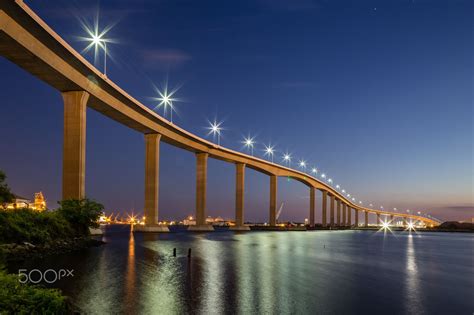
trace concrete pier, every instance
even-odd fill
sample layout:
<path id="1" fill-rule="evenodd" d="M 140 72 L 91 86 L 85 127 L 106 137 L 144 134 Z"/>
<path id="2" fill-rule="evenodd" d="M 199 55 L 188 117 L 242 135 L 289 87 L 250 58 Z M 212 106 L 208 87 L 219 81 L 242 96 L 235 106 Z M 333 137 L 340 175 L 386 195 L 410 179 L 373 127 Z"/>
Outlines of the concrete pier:
<path id="1" fill-rule="evenodd" d="M 337 220 L 337 226 L 341 226 L 341 201 L 340 199 L 336 199 L 337 205 L 336 212 L 337 210 L 337 216 L 336 214 Z"/>
<path id="2" fill-rule="evenodd" d="M 269 216 L 270 226 L 276 226 L 276 215 L 277 195 L 277 183 L 278 177 L 274 175 L 270 175 L 270 189 Z"/>
<path id="3" fill-rule="evenodd" d="M 346 226 L 346 220 L 347 204 L 345 203 L 343 203 L 342 214 L 342 222 L 341 226 Z"/>
<path id="4" fill-rule="evenodd" d="M 347 214 L 347 226 L 349 226 L 349 228 L 352 224 L 351 216 L 353 215 L 351 215 L 352 211 L 352 208 L 350 207 L 348 207 Z"/>
<path id="5" fill-rule="evenodd" d="M 239 231 L 250 230 L 250 227 L 244 225 L 244 203 L 245 181 L 245 164 L 241 163 L 236 163 L 236 185 L 235 190 L 236 188 L 235 211 L 235 226 L 230 227 L 231 230 L 237 230 Z"/>
<path id="6" fill-rule="evenodd" d="M 335 220 L 334 222 L 335 216 L 334 217 L 335 208 L 335 197 L 336 196 L 332 195 L 330 197 L 330 226 L 333 227 L 335 226 Z"/>
<path id="7" fill-rule="evenodd" d="M 368 212 L 366 211 L 364 211 L 365 217 L 365 222 L 364 223 L 365 227 L 368 227 Z"/>
<path id="8" fill-rule="evenodd" d="M 62 196 L 63 200 L 68 199 L 81 199 L 85 198 L 85 168 L 86 132 L 86 116 L 87 104 L 89 97 L 89 93 L 82 91 L 70 91 L 62 93 L 64 104 L 64 128 L 63 151 Z"/>
<path id="9" fill-rule="evenodd" d="M 376 215 L 376 226 L 380 226 L 381 220 L 380 219 L 380 215 L 378 212 Z"/>
<path id="10" fill-rule="evenodd" d="M 212 231 L 215 229 L 210 225 L 206 224 L 206 204 L 207 182 L 207 169 L 208 153 L 196 153 L 196 225 L 189 226 L 188 230 L 195 231 Z"/>
<path id="11" fill-rule="evenodd" d="M 325 227 L 327 226 L 327 191 L 322 191 L 322 226 Z"/>
<path id="12" fill-rule="evenodd" d="M 159 171 L 160 145 L 161 135 L 156 133 L 145 134 L 145 201 L 144 206 L 145 222 L 145 226 L 137 225 L 133 231 L 146 232 L 170 232 L 167 226 L 158 225 L 159 205 Z"/>
<path id="13" fill-rule="evenodd" d="M 359 210 L 355 209 L 354 210 L 354 223 L 355 227 L 358 227 L 359 223 Z"/>
<path id="14" fill-rule="evenodd" d="M 309 221 L 309 225 L 310 227 L 314 227 L 315 225 L 315 205 L 316 199 L 315 201 L 316 188 L 312 186 L 310 188 L 310 200 Z"/>

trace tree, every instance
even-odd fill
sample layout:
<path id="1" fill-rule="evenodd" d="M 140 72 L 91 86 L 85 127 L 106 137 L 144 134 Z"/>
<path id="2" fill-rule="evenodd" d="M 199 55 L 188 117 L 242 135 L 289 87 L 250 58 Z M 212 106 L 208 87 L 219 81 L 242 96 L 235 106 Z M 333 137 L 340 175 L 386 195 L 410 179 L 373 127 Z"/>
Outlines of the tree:
<path id="1" fill-rule="evenodd" d="M 6 182 L 6 178 L 7 178 L 5 174 L 1 169 L 0 171 L 0 206 L 1 206 L 5 209 L 7 205 L 7 204 L 12 202 L 14 198 L 14 196 L 11 192 L 9 187 Z"/>
<path id="2" fill-rule="evenodd" d="M 75 230 L 78 235 L 89 235 L 89 227 L 97 227 L 99 226 L 97 222 L 102 213 L 104 209 L 103 205 L 92 200 L 87 199 L 71 199 L 59 201 L 60 207 L 57 211 L 68 221 Z"/>

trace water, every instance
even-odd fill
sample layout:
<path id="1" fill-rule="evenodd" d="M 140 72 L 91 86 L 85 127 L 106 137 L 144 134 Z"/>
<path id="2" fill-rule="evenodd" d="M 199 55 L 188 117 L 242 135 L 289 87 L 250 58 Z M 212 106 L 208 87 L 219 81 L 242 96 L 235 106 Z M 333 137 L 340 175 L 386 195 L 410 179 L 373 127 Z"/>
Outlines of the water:
<path id="1" fill-rule="evenodd" d="M 397 232 L 393 234 L 369 231 L 256 232 L 237 233 L 224 231 L 201 234 L 188 233 L 184 231 L 166 234 L 132 234 L 125 225 L 108 227 L 104 239 L 108 245 L 37 261 L 30 261 L 21 266 L 9 266 L 13 270 L 22 267 L 29 269 L 74 269 L 74 277 L 64 279 L 54 284 L 70 296 L 83 311 L 92 314 L 126 313 L 145 314 L 177 314 L 188 313 L 211 314 L 235 313 L 244 314 L 258 313 L 265 314 L 286 313 L 309 314 L 474 314 L 474 234 L 452 233 L 417 233 Z M 188 260 L 187 249 L 192 247 L 192 258 Z M 173 257 L 173 248 L 177 248 L 177 257 Z"/>

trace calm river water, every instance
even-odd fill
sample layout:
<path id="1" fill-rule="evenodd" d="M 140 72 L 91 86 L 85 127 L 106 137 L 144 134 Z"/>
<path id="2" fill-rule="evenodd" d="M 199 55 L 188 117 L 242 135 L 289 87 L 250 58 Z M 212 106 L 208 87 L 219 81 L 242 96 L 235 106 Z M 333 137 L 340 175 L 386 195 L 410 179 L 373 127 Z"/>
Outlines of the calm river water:
<path id="1" fill-rule="evenodd" d="M 54 284 L 70 296 L 83 311 L 92 314 L 181 314 L 186 313 L 209 314 L 289 314 L 474 314 L 474 235 L 458 233 L 412 233 L 404 232 L 388 233 L 369 231 L 250 232 L 238 233 L 223 230 L 210 233 L 196 234 L 183 231 L 166 234 L 131 234 L 128 226 L 109 226 L 103 238 L 108 245 L 79 252 L 26 263 L 21 268 L 34 269 L 74 269 L 74 277 L 65 278 Z M 191 259 L 187 258 L 188 247 L 193 249 Z M 177 248 L 177 257 L 173 257 L 173 248 Z"/>

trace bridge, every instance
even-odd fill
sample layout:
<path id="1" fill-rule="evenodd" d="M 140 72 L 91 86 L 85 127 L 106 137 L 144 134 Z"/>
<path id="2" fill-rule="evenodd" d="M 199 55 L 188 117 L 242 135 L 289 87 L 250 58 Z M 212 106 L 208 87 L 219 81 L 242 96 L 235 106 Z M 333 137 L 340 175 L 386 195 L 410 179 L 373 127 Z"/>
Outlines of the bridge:
<path id="1" fill-rule="evenodd" d="M 364 213 L 365 226 L 368 226 L 368 214 L 376 215 L 378 224 L 382 215 L 390 218 L 399 217 L 404 220 L 421 221 L 430 226 L 439 225 L 436 220 L 422 216 L 371 209 L 355 203 L 338 190 L 326 183 L 306 173 L 217 145 L 187 131 L 166 120 L 128 94 L 92 65 L 55 32 L 21 0 L 0 0 L 0 54 L 4 57 L 51 86 L 62 94 L 64 105 L 64 128 L 62 186 L 62 199 L 83 199 L 85 193 L 86 108 L 89 107 L 118 122 L 143 134 L 145 139 L 145 188 L 144 201 L 145 222 L 144 231 L 168 231 L 167 227 L 158 225 L 158 200 L 160 145 L 161 141 L 194 153 L 196 157 L 196 226 L 190 226 L 191 230 L 213 230 L 212 226 L 206 225 L 207 165 L 208 159 L 212 158 L 235 164 L 236 183 L 235 192 L 235 230 L 246 230 L 250 228 L 244 225 L 244 204 L 245 170 L 249 168 L 268 175 L 270 188 L 269 225 L 276 226 L 277 198 L 277 177 L 290 177 L 309 187 L 309 227 L 315 227 L 316 190 L 321 191 L 322 226 L 327 227 L 359 225 L 359 213 Z"/>

